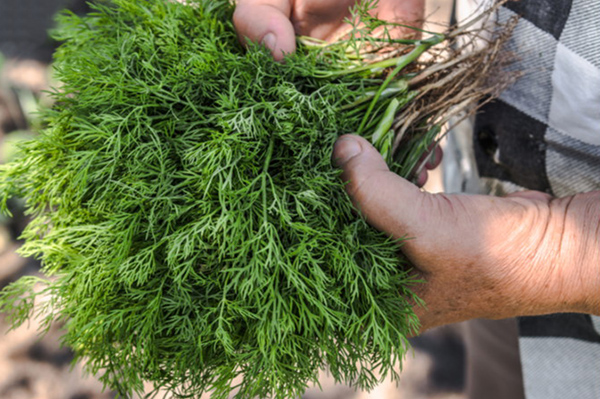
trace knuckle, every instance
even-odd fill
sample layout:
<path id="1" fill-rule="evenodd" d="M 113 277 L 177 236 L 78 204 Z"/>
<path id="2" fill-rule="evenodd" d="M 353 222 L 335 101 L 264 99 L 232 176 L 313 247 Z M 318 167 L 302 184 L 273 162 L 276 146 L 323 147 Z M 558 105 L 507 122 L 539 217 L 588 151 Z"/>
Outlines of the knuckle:
<path id="1" fill-rule="evenodd" d="M 239 1 L 236 6 L 232 17 L 233 23 L 237 30 L 238 29 L 244 26 L 247 18 L 246 19 L 247 14 L 247 10 L 243 10 L 246 8 L 245 4 L 241 1 Z"/>

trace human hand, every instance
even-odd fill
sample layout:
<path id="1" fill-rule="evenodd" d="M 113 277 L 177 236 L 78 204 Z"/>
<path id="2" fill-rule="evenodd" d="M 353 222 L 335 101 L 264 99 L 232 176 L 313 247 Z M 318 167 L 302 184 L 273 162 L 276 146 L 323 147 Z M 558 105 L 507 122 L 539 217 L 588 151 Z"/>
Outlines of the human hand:
<path id="1" fill-rule="evenodd" d="M 285 54 L 295 51 L 296 42 L 295 35 L 299 34 L 326 40 L 334 36 L 344 26 L 344 19 L 350 16 L 350 9 L 358 0 L 238 0 L 233 19 L 241 41 L 249 40 L 262 43 L 270 49 L 275 59 L 282 60 Z M 381 18 L 390 21 L 403 23 L 414 26 L 420 27 L 423 21 L 425 0 L 380 0 L 374 12 Z M 440 147 L 434 147 L 427 156 L 429 160 L 421 170 L 417 171 L 416 181 L 419 186 L 423 186 L 429 177 L 427 171 L 439 166 L 442 155 Z"/>
<path id="2" fill-rule="evenodd" d="M 502 198 L 487 196 L 429 194 L 391 172 L 375 148 L 362 138 L 355 136 L 343 136 L 335 145 L 333 157 L 343 171 L 342 178 L 347 182 L 347 191 L 356 206 L 370 224 L 396 238 L 413 237 L 402 244 L 401 249 L 414 266 L 416 273 L 427 282 L 416 287 L 416 292 L 426 304 L 426 308 L 416 307 L 415 311 L 420 319 L 423 331 L 435 326 L 476 318 L 497 318 L 563 312 L 600 313 L 600 191 L 557 200 L 541 192 L 525 192 Z"/>
<path id="3" fill-rule="evenodd" d="M 233 19 L 239 36 L 242 41 L 248 40 L 264 44 L 270 50 L 276 60 L 282 60 L 285 54 L 294 52 L 296 47 L 295 34 L 304 35 L 324 40 L 331 39 L 343 27 L 344 19 L 350 15 L 349 10 L 355 4 L 356 0 L 239 0 L 237 4 Z M 408 25 L 420 26 L 424 13 L 424 0 L 380 0 L 375 13 L 384 20 L 404 23 Z"/>
<path id="4" fill-rule="evenodd" d="M 421 158 L 418 163 L 416 169 L 412 172 L 415 176 L 414 183 L 419 187 L 423 187 L 427 183 L 429 176 L 428 171 L 437 168 L 441 163 L 443 156 L 443 151 L 441 147 L 435 142 Z"/>

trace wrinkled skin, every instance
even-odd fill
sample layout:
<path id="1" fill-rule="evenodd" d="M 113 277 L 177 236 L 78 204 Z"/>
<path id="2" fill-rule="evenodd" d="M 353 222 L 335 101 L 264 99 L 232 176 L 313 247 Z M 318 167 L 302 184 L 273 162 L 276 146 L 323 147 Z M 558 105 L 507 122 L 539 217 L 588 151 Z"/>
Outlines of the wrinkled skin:
<path id="1" fill-rule="evenodd" d="M 527 191 L 502 198 L 480 195 L 452 195 L 427 193 L 391 172 L 375 148 L 362 138 L 355 136 L 343 136 L 335 145 L 334 157 L 343 171 L 343 179 L 348 181 L 347 190 L 353 201 L 372 225 L 396 238 L 415 237 L 405 242 L 401 249 L 416 267 L 416 272 L 428 282 L 419 288 L 418 295 L 427 303 L 427 308 L 415 308 L 424 330 L 437 326 L 481 317 L 495 319 L 562 312 L 600 313 L 600 191 L 558 199 L 541 192 Z"/>
<path id="2" fill-rule="evenodd" d="M 374 147 L 360 137 L 348 135 L 340 138 L 334 147 L 333 158 L 342 169 L 347 191 L 357 208 L 372 225 L 396 238 L 413 237 L 402 245 L 401 249 L 414 265 L 416 274 L 427 281 L 416 289 L 427 306 L 414 308 L 422 324 L 421 332 L 436 326 L 482 317 L 495 319 L 562 312 L 578 312 L 600 315 L 600 191 L 558 199 L 541 192 L 529 191 L 502 198 L 489 196 L 430 194 L 392 173 Z M 284 53 L 295 51 L 294 34 L 310 35 L 325 39 L 332 37 L 343 26 L 343 20 L 352 1 L 344 0 L 334 1 L 239 0 L 234 20 L 241 39 L 261 42 L 270 48 L 275 59 L 282 59 Z M 381 18 L 418 22 L 423 18 L 423 2 L 419 0 L 382 0 L 378 11 Z M 418 183 L 423 183 L 427 176 L 421 175 Z"/>

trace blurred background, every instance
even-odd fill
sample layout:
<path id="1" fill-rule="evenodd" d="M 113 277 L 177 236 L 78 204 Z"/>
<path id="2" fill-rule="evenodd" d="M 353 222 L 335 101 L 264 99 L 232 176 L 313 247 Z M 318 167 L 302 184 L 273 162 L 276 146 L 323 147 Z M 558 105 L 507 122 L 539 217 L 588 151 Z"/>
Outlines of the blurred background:
<path id="1" fill-rule="evenodd" d="M 83 0 L 0 0 L 0 162 L 4 162 L 12 156 L 14 143 L 36 133 L 36 109 L 49 103 L 43 91 L 52 85 L 50 64 L 56 44 L 48 37 L 47 30 L 53 26 L 53 15 L 62 8 L 68 8 L 77 13 L 84 13 L 90 10 Z M 103 390 L 101 385 L 94 376 L 85 376 L 80 365 L 72 365 L 72 351 L 60 345 L 61 329 L 56 326 L 40 339 L 36 332 L 38 326 L 33 322 L 9 333 L 4 317 L 0 314 L 0 399 L 106 399 L 115 397 L 115 393 Z M 370 393 L 355 391 L 351 388 L 338 385 L 323 371 L 321 380 L 322 389 L 310 388 L 303 397 L 307 399 L 402 399 L 462 399 L 464 384 L 464 349 L 456 326 L 450 326 L 431 331 L 411 340 L 414 352 L 405 358 L 400 385 L 385 382 Z M 12 204 L 14 218 L 0 218 L 0 288 L 24 275 L 38 273 L 39 266 L 35 260 L 21 258 L 14 252 L 19 246 L 19 235 L 27 219 L 19 210 L 21 205 L 16 201 Z M 427 30 L 441 30 L 446 26 L 450 17 L 450 0 L 427 0 Z M 442 191 L 441 174 L 434 170 L 425 189 L 435 192 Z"/>

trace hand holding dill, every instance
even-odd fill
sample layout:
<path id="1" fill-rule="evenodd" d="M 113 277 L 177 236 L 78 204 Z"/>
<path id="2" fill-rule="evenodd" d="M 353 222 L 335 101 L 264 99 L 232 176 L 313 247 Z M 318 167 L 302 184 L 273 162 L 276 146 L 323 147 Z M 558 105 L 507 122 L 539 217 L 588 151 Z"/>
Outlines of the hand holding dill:
<path id="1" fill-rule="evenodd" d="M 0 299 L 4 311 L 11 311 L 16 326 L 30 317 L 37 292 L 51 299 L 45 304 L 45 321 L 67 320 L 65 340 L 93 371 L 104 371 L 103 382 L 125 395 L 142 391 L 144 380 L 181 398 L 210 391 L 214 398 L 227 398 L 235 388 L 237 397 L 298 397 L 326 366 L 336 380 L 369 389 L 383 378 L 398 378 L 395 368 L 408 348 L 406 337 L 420 330 L 412 305 L 423 303 L 413 290 L 419 286 L 409 263 L 397 255 L 398 238 L 377 231 L 358 215 L 344 192 L 345 185 L 331 161 L 331 148 L 342 133 L 358 133 L 376 146 L 394 172 L 411 179 L 448 116 L 498 89 L 489 85 L 479 66 L 493 62 L 499 47 L 460 60 L 443 58 L 435 46 L 457 36 L 424 34 L 419 38 L 397 39 L 389 33 L 401 25 L 372 16 L 376 2 L 366 1 L 349 13 L 349 30 L 333 43 L 301 36 L 296 50 L 279 63 L 262 44 L 241 45 L 232 22 L 233 8 L 228 1 L 196 0 L 187 6 L 167 1 L 116 0 L 95 6 L 95 12 L 85 17 L 62 15 L 56 37 L 64 43 L 55 55 L 55 71 L 63 86 L 54 91 L 55 106 L 44 111 L 46 127 L 36 139 L 23 145 L 20 159 L 1 168 L 0 198 L 24 197 L 33 219 L 24 234 L 23 255 L 41 257 L 47 279 L 24 278 L 4 290 Z M 32 290 L 37 282 L 46 287 L 41 291 Z M 419 59 L 429 51 L 429 62 Z"/>
<path id="2" fill-rule="evenodd" d="M 234 22 L 239 36 L 243 43 L 247 40 L 265 45 L 269 49 L 276 60 L 282 60 L 285 54 L 293 53 L 296 48 L 296 35 L 299 35 L 332 42 L 341 37 L 348 28 L 347 20 L 351 15 L 352 8 L 356 4 L 356 0 L 307 0 L 295 1 L 293 7 L 289 0 L 266 1 L 242 0 L 237 2 L 237 6 L 234 15 Z M 370 12 L 383 21 L 401 23 L 407 27 L 395 27 L 394 36 L 400 38 L 415 36 L 419 32 L 409 27 L 420 28 L 423 22 L 424 14 L 424 0 L 406 0 L 401 2 L 390 0 L 381 0 L 374 2 Z"/>

